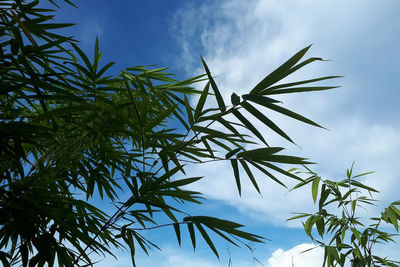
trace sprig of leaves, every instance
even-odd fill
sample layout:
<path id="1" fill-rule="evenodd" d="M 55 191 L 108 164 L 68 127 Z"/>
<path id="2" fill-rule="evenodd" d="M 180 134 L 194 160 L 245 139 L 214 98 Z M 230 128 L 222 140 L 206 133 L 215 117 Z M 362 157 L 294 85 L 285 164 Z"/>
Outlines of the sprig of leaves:
<path id="1" fill-rule="evenodd" d="M 400 262 L 375 254 L 374 249 L 375 245 L 379 243 L 389 243 L 394 242 L 393 238 L 396 234 L 387 232 L 381 229 L 383 223 L 391 224 L 398 233 L 398 223 L 400 219 L 400 214 L 399 210 L 396 206 L 400 205 L 400 202 L 394 202 L 384 209 L 380 217 L 376 217 L 370 218 L 370 224 L 366 226 L 357 215 L 358 209 L 367 205 L 374 205 L 376 200 L 372 198 L 372 193 L 377 193 L 377 190 L 364 184 L 359 179 L 367 175 L 371 174 L 371 172 L 353 175 L 353 165 L 347 171 L 345 179 L 338 181 L 334 181 L 323 179 L 309 169 L 307 173 L 311 176 L 295 186 L 294 189 L 299 188 L 311 183 L 311 188 L 312 198 L 315 204 L 319 198 L 317 205 L 318 210 L 315 214 L 305 213 L 299 213 L 287 220 L 302 219 L 306 219 L 303 223 L 304 229 L 307 235 L 320 246 L 324 247 L 324 253 L 323 266 L 345 266 L 348 262 L 353 266 L 397 266 Z M 315 237 L 315 230 L 323 240 L 320 240 Z M 364 195 L 363 192 L 367 192 L 369 196 Z"/>

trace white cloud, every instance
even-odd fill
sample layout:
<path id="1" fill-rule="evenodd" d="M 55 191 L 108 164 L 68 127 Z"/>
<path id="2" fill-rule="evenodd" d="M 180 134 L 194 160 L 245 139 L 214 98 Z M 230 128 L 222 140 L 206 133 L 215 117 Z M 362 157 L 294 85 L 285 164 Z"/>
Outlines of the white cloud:
<path id="1" fill-rule="evenodd" d="M 265 131 L 274 146 L 282 145 L 289 147 L 289 151 L 306 156 L 319 163 L 315 169 L 327 178 L 342 178 L 346 168 L 356 161 L 356 170 L 361 172 L 373 170 L 378 173 L 368 177 L 367 182 L 376 187 L 383 193 L 378 196 L 386 201 L 396 200 L 395 188 L 399 187 L 400 183 L 396 176 L 396 165 L 400 160 L 400 156 L 397 152 L 400 148 L 400 125 L 393 121 L 385 122 L 373 120 L 359 111 L 368 108 L 375 109 L 379 115 L 379 106 L 365 107 L 353 97 L 367 93 L 351 75 L 365 66 L 353 62 L 364 62 L 365 58 L 359 58 L 363 53 L 358 50 L 367 49 L 364 39 L 371 35 L 370 29 L 384 28 L 391 22 L 386 13 L 400 4 L 394 1 L 377 2 L 369 1 L 347 1 L 323 2 L 314 0 L 290 1 L 258 0 L 250 4 L 235 0 L 221 2 L 209 1 L 195 7 L 187 6 L 178 13 L 175 19 L 178 36 L 183 49 L 183 63 L 191 74 L 195 71 L 200 72 L 197 58 L 198 50 L 202 52 L 225 98 L 230 99 L 230 94 L 234 91 L 239 94 L 246 92 L 268 73 L 298 50 L 315 41 L 310 54 L 339 60 L 331 62 L 317 63 L 292 78 L 299 79 L 336 74 L 344 74 L 350 77 L 337 82 L 345 87 L 329 92 L 283 97 L 286 106 L 326 126 L 329 131 L 314 128 L 271 114 L 272 118 L 277 119 L 279 124 L 303 149 L 288 145 L 269 131 Z M 248 180 L 244 185 L 242 198 L 238 197 L 232 173 L 229 164 L 221 163 L 193 169 L 194 173 L 205 175 L 205 179 L 195 185 L 195 189 L 205 193 L 207 197 L 224 201 L 257 218 L 281 224 L 283 220 L 290 216 L 289 211 L 312 211 L 312 203 L 309 190 L 295 191 L 290 193 L 269 180 L 259 179 L 263 194 L 262 198 L 258 196 Z M 385 40 L 371 40 L 372 45 L 385 45 Z M 380 84 L 372 77 L 363 77 L 371 83 Z M 368 55 L 372 65 L 375 55 Z"/>
<path id="2" fill-rule="evenodd" d="M 322 265 L 324 252 L 322 247 L 318 247 L 314 244 L 303 243 L 292 248 L 286 251 L 280 249 L 276 250 L 268 260 L 266 266 L 271 267 L 319 267 Z M 310 248 L 314 248 L 314 249 L 304 252 L 305 250 L 312 249 Z"/>

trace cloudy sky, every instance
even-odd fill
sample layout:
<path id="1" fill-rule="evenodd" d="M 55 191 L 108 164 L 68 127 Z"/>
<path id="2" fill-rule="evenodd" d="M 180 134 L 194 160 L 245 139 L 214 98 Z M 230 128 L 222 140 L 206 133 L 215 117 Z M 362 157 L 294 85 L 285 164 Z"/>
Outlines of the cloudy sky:
<path id="1" fill-rule="evenodd" d="M 270 143 L 287 147 L 293 153 L 307 157 L 319 164 L 312 168 L 326 178 L 333 179 L 344 178 L 345 170 L 355 161 L 355 172 L 376 171 L 365 182 L 381 190 L 379 206 L 400 199 L 397 190 L 400 186 L 397 169 L 400 162 L 400 149 L 399 90 L 398 86 L 400 54 L 400 2 L 396 0 L 356 0 L 352 1 L 282 0 L 172 1 L 99 1 L 89 0 L 78 3 L 79 9 L 63 8 L 58 18 L 78 23 L 72 31 L 88 52 L 98 34 L 105 60 L 117 61 L 117 69 L 135 65 L 156 64 L 167 66 L 182 79 L 202 72 L 199 55 L 205 58 L 224 96 L 228 97 L 233 92 L 241 94 L 246 92 L 271 71 L 299 50 L 313 43 L 308 55 L 322 57 L 331 61 L 316 63 L 293 76 L 293 80 L 330 75 L 346 76 L 335 83 L 342 87 L 331 91 L 283 98 L 285 106 L 314 120 L 330 130 L 318 129 L 274 115 L 279 124 L 299 146 L 293 146 L 268 132 Z M 291 192 L 267 180 L 258 179 L 262 193 L 261 197 L 250 185 L 244 187 L 242 197 L 238 196 L 229 166 L 215 163 L 207 168 L 190 169 L 192 173 L 207 176 L 194 188 L 204 193 L 209 201 L 198 209 L 198 213 L 216 215 L 249 225 L 247 229 L 271 239 L 264 245 L 256 245 L 252 251 L 230 247 L 222 241 L 217 244 L 222 258 L 218 261 L 204 245 L 193 253 L 188 239 L 184 240 L 182 248 L 178 248 L 172 229 L 162 230 L 148 234 L 163 248 L 161 252 L 152 252 L 149 257 L 139 252 L 137 260 L 139 266 L 183 267 L 188 266 L 227 266 L 230 257 L 234 266 L 262 266 L 253 260 L 253 256 L 266 266 L 320 266 L 322 252 L 318 248 L 306 254 L 299 253 L 313 246 L 304 234 L 299 221 L 290 223 L 284 221 L 295 211 L 313 212 L 312 198 L 308 189 Z M 109 257 L 96 266 L 129 266 L 130 257 L 127 252 L 117 251 L 118 261 Z M 385 250 L 389 254 L 397 248 L 392 247 Z M 368 212 L 377 213 L 378 208 Z"/>

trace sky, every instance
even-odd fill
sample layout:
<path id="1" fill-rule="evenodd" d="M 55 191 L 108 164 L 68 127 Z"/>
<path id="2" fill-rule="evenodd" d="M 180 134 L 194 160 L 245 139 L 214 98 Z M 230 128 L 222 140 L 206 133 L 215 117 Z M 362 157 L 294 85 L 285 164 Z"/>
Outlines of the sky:
<path id="1" fill-rule="evenodd" d="M 321 57 L 330 61 L 316 63 L 293 76 L 293 80 L 330 75 L 343 75 L 342 79 L 334 82 L 342 87 L 326 92 L 303 94 L 281 98 L 286 107 L 310 118 L 329 130 L 322 130 L 271 114 L 279 126 L 291 136 L 298 146 L 294 146 L 267 131 L 268 140 L 276 146 L 286 146 L 291 153 L 309 158 L 318 164 L 312 168 L 326 179 L 344 178 L 347 169 L 355 161 L 355 172 L 376 171 L 363 181 L 380 190 L 378 207 L 365 211 L 365 215 L 377 214 L 384 205 L 400 199 L 398 192 L 400 181 L 397 169 L 400 162 L 400 123 L 398 119 L 400 94 L 398 90 L 400 51 L 400 2 L 396 0 L 357 0 L 351 1 L 283 0 L 169 1 L 123 1 L 88 0 L 77 3 L 78 9 L 64 7 L 59 11 L 58 19 L 78 24 L 71 30 L 85 50 L 90 52 L 98 35 L 104 61 L 115 61 L 117 69 L 138 65 L 157 64 L 170 67 L 170 72 L 176 73 L 178 78 L 186 78 L 202 73 L 200 54 L 204 57 L 224 97 L 228 99 L 231 93 L 242 94 L 254 87 L 260 80 L 300 49 L 312 44 L 309 55 Z M 233 220 L 248 226 L 246 230 L 262 235 L 270 240 L 263 245 L 255 245 L 253 252 L 228 246 L 222 241 L 217 243 L 221 257 L 219 261 L 203 243 L 194 254 L 187 236 L 180 249 L 171 228 L 147 234 L 161 245 L 162 251 L 152 251 L 149 257 L 142 253 L 137 254 L 137 266 L 185 267 L 190 266 L 227 266 L 230 257 L 234 266 L 262 266 L 252 256 L 268 267 L 288 266 L 305 267 L 321 266 L 323 251 L 317 248 L 307 253 L 299 253 L 313 245 L 303 232 L 300 221 L 286 222 L 293 212 L 312 212 L 314 209 L 309 188 L 291 192 L 266 179 L 259 178 L 261 197 L 249 183 L 244 186 L 242 197 L 238 196 L 230 167 L 221 162 L 204 167 L 190 169 L 192 176 L 205 175 L 204 179 L 191 188 L 203 192 L 208 201 L 195 212 Z M 109 256 L 96 266 L 130 266 L 130 257 L 127 251 L 116 251 L 117 260 Z M 391 256 L 399 247 L 378 248 Z"/>

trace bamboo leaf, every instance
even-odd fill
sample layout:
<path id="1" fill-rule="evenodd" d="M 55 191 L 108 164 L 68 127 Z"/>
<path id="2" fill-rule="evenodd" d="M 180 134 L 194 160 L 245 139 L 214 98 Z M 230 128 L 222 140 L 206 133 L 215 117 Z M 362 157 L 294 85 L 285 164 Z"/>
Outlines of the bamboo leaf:
<path id="1" fill-rule="evenodd" d="M 338 88 L 338 86 L 320 86 L 318 87 L 298 87 L 288 88 L 277 90 L 270 91 L 268 90 L 261 92 L 262 95 L 273 95 L 284 94 L 293 93 L 308 92 L 321 91 L 328 90 L 336 88 Z"/>
<path id="2" fill-rule="evenodd" d="M 236 160 L 231 159 L 230 161 L 234 172 L 234 175 L 237 187 L 239 194 L 240 196 L 241 194 L 241 186 L 239 173 L 238 164 Z"/>
<path id="3" fill-rule="evenodd" d="M 288 60 L 270 74 L 267 76 L 260 82 L 251 90 L 250 94 L 256 94 L 260 93 L 260 92 L 287 76 L 287 74 L 292 67 L 304 56 L 311 46 L 308 46 L 298 52 Z"/>
<path id="4" fill-rule="evenodd" d="M 240 160 L 240 162 L 249 178 L 255 188 L 260 195 L 261 193 L 259 187 L 250 169 L 247 164 L 244 160 Z"/>
<path id="5" fill-rule="evenodd" d="M 209 81 L 213 90 L 219 107 L 222 112 L 224 112 L 226 111 L 226 107 L 221 94 L 219 91 L 217 86 L 212 76 L 211 75 L 210 71 L 203 58 L 201 57 L 202 62 L 204 67 L 206 71 L 206 73 L 209 79 Z"/>
<path id="6" fill-rule="evenodd" d="M 77 51 L 81 58 L 84 62 L 88 71 L 89 71 L 92 77 L 96 76 L 95 75 L 95 72 L 90 61 L 83 51 L 76 45 L 76 44 L 72 43 L 71 44 L 75 50 L 76 51 Z"/>
<path id="7" fill-rule="evenodd" d="M 98 37 L 97 35 L 95 43 L 94 58 L 93 69 L 95 74 L 97 71 L 98 63 L 99 63 L 101 56 L 102 53 L 99 52 L 99 48 Z"/>
<path id="8" fill-rule="evenodd" d="M 209 89 L 210 83 L 209 81 L 204 88 L 204 89 L 200 97 L 194 113 L 194 119 L 197 120 L 202 112 L 204 107 L 204 105 L 208 96 Z"/>
<path id="9" fill-rule="evenodd" d="M 110 62 L 108 63 L 97 72 L 95 77 L 97 78 L 95 79 L 100 79 L 105 72 L 112 67 L 115 63 L 116 62 Z"/>
<path id="10" fill-rule="evenodd" d="M 195 233 L 193 225 L 193 222 L 189 222 L 188 224 L 187 222 L 187 225 L 190 236 L 193 248 L 195 251 L 196 246 L 196 242 Z"/>
<path id="11" fill-rule="evenodd" d="M 256 103 L 263 106 L 273 103 L 281 103 L 283 102 L 267 97 L 265 97 L 258 95 L 244 94 L 246 95 L 242 95 L 243 99 L 246 100 Z"/>
<path id="12" fill-rule="evenodd" d="M 318 175 L 313 181 L 312 184 L 312 197 L 315 204 L 317 199 L 319 186 L 320 178 Z"/>
<path id="13" fill-rule="evenodd" d="M 233 105 L 235 106 L 240 104 L 240 97 L 234 93 L 232 93 L 231 97 L 231 101 L 232 105 Z"/>
<path id="14" fill-rule="evenodd" d="M 395 212 L 389 207 L 390 208 L 385 208 L 385 212 L 388 216 L 390 220 L 390 221 L 393 225 L 395 228 L 397 232 L 398 230 L 398 220 Z"/>
<path id="15" fill-rule="evenodd" d="M 176 235 L 179 245 L 180 247 L 181 245 L 181 238 L 180 227 L 179 223 L 174 223 L 173 225 Z"/>
<path id="16" fill-rule="evenodd" d="M 184 96 L 184 100 L 186 111 L 188 118 L 189 124 L 192 125 L 194 124 L 194 120 L 191 105 L 190 107 L 189 101 L 186 96 L 185 94 Z"/>
<path id="17" fill-rule="evenodd" d="M 219 255 L 214 245 L 209 236 L 203 227 L 199 223 L 195 223 L 195 224 L 197 228 L 208 245 L 217 257 L 219 260 Z"/>
<path id="18" fill-rule="evenodd" d="M 229 159 L 234 155 L 241 150 L 243 149 L 241 148 L 238 148 L 234 149 L 228 152 L 225 156 L 226 159 Z"/>
<path id="19" fill-rule="evenodd" d="M 269 157 L 270 156 L 283 150 L 285 148 L 277 147 L 269 147 L 265 148 L 262 148 L 244 151 L 237 154 L 238 159 L 240 157 L 249 160 L 262 160 Z"/>
<path id="20" fill-rule="evenodd" d="M 191 177 L 193 178 L 189 178 L 181 179 L 166 183 L 156 187 L 156 189 L 164 189 L 181 187 L 195 182 L 203 178 L 204 177 Z"/>
<path id="21" fill-rule="evenodd" d="M 233 115 L 241 121 L 250 131 L 260 139 L 263 143 L 267 144 L 265 140 L 259 131 L 237 110 L 235 109 L 232 110 Z"/>
<path id="22" fill-rule="evenodd" d="M 242 104 L 241 102 L 242 107 L 246 109 L 246 110 L 271 129 L 280 135 L 284 138 L 293 143 L 294 143 L 289 136 L 285 133 L 274 123 L 258 110 L 247 102 L 243 102 Z"/>
<path id="23" fill-rule="evenodd" d="M 323 77 L 312 79 L 295 82 L 292 83 L 280 84 L 279 85 L 268 88 L 268 90 L 272 90 L 271 91 L 279 89 L 291 87 L 299 85 L 311 83 L 320 81 L 334 79 L 338 78 L 342 78 L 344 76 L 327 76 Z"/>
<path id="24" fill-rule="evenodd" d="M 286 188 L 288 187 L 284 184 L 284 183 L 274 176 L 269 172 L 256 163 L 257 162 L 250 161 L 250 163 L 258 169 L 269 177 L 273 180 Z"/>
<path id="25" fill-rule="evenodd" d="M 286 220 L 288 221 L 297 219 L 310 216 L 312 214 L 302 213 L 296 213 L 294 214 L 299 214 L 288 219 Z"/>
<path id="26" fill-rule="evenodd" d="M 309 119 L 299 114 L 284 108 L 273 104 L 266 104 L 265 107 L 266 107 L 280 113 L 300 121 L 317 127 L 323 128 L 325 127 L 323 127 Z"/>

